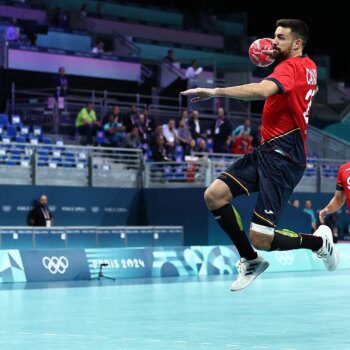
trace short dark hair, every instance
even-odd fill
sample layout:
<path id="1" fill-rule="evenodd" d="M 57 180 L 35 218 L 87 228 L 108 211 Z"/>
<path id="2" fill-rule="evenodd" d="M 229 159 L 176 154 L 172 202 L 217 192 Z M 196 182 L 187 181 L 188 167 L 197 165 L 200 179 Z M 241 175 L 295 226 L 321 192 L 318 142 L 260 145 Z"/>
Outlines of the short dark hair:
<path id="1" fill-rule="evenodd" d="M 290 28 L 292 33 L 299 39 L 301 38 L 303 47 L 307 44 L 309 37 L 309 29 L 306 23 L 303 21 L 299 19 L 281 19 L 276 22 L 276 27 Z"/>

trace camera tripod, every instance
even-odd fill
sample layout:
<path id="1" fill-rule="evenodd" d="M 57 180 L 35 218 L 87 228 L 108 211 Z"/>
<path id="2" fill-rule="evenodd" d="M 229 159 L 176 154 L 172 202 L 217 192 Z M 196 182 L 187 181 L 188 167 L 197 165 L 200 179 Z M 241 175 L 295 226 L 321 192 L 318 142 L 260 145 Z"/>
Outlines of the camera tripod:
<path id="1" fill-rule="evenodd" d="M 102 268 L 108 266 L 108 264 L 106 263 L 101 263 L 100 266 L 99 272 L 97 276 L 90 279 L 93 280 L 99 280 L 99 281 L 104 278 L 105 279 L 107 279 L 115 281 L 115 278 L 109 277 L 104 275 L 102 271 Z"/>

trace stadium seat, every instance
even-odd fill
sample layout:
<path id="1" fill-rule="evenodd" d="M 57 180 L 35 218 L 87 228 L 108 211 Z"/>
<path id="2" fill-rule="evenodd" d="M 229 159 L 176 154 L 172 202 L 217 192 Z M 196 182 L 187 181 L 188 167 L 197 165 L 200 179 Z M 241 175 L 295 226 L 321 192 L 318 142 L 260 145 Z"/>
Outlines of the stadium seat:
<path id="1" fill-rule="evenodd" d="M 23 136 L 18 136 L 17 138 L 16 136 L 15 142 L 20 143 L 26 143 L 27 141 L 27 139 Z"/>
<path id="2" fill-rule="evenodd" d="M 21 127 L 22 125 L 21 121 L 21 117 L 18 115 L 13 115 L 12 118 L 12 125 L 14 125 L 18 127 Z"/>
<path id="3" fill-rule="evenodd" d="M 7 115 L 5 114 L 0 114 L 0 125 L 3 126 L 7 126 L 9 124 L 9 120 Z"/>
<path id="4" fill-rule="evenodd" d="M 17 126 L 13 125 L 9 125 L 7 129 L 7 137 L 9 137 L 11 139 L 15 138 L 17 135 Z"/>
<path id="5" fill-rule="evenodd" d="M 26 136 L 29 135 L 29 127 L 26 126 L 22 126 L 20 129 L 20 133 L 22 136 Z"/>
<path id="6" fill-rule="evenodd" d="M 33 135 L 36 137 L 41 137 L 42 135 L 42 128 L 39 126 L 34 126 L 33 129 Z"/>
<path id="7" fill-rule="evenodd" d="M 17 165 L 17 161 L 16 160 L 8 159 L 5 161 L 5 164 L 8 166 L 15 166 Z"/>
<path id="8" fill-rule="evenodd" d="M 43 136 L 42 138 L 42 142 L 43 144 L 52 145 L 53 143 L 52 139 L 48 137 Z"/>
<path id="9" fill-rule="evenodd" d="M 97 134 L 96 139 L 96 143 L 100 145 L 104 145 L 108 142 L 107 141 L 105 137 L 105 135 L 103 131 L 98 131 Z"/>

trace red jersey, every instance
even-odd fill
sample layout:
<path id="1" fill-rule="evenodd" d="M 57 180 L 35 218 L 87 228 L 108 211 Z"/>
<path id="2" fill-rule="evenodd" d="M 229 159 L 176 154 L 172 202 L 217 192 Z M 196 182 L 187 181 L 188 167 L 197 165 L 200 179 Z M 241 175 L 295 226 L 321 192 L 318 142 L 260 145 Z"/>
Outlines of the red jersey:
<path id="1" fill-rule="evenodd" d="M 311 59 L 306 56 L 290 58 L 283 61 L 276 66 L 272 74 L 264 79 L 274 81 L 279 88 L 281 92 L 267 98 L 264 106 L 262 118 L 262 142 L 267 141 L 271 142 L 275 147 L 280 149 L 286 153 L 292 161 L 304 165 L 306 164 L 306 137 L 308 120 L 313 97 L 317 89 L 317 66 Z"/>
<path id="2" fill-rule="evenodd" d="M 337 190 L 345 191 L 347 204 L 350 211 L 350 162 L 347 162 L 340 167 L 338 171 L 337 182 Z"/>

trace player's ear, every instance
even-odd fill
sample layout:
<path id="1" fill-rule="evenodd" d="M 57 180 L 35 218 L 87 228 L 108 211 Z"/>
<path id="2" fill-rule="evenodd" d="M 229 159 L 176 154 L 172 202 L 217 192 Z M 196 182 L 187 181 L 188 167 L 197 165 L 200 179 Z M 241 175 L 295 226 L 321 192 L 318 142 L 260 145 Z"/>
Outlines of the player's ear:
<path id="1" fill-rule="evenodd" d="M 292 45 L 293 50 L 300 50 L 298 49 L 302 48 L 302 41 L 301 39 L 297 39 L 293 41 L 293 47 Z"/>

